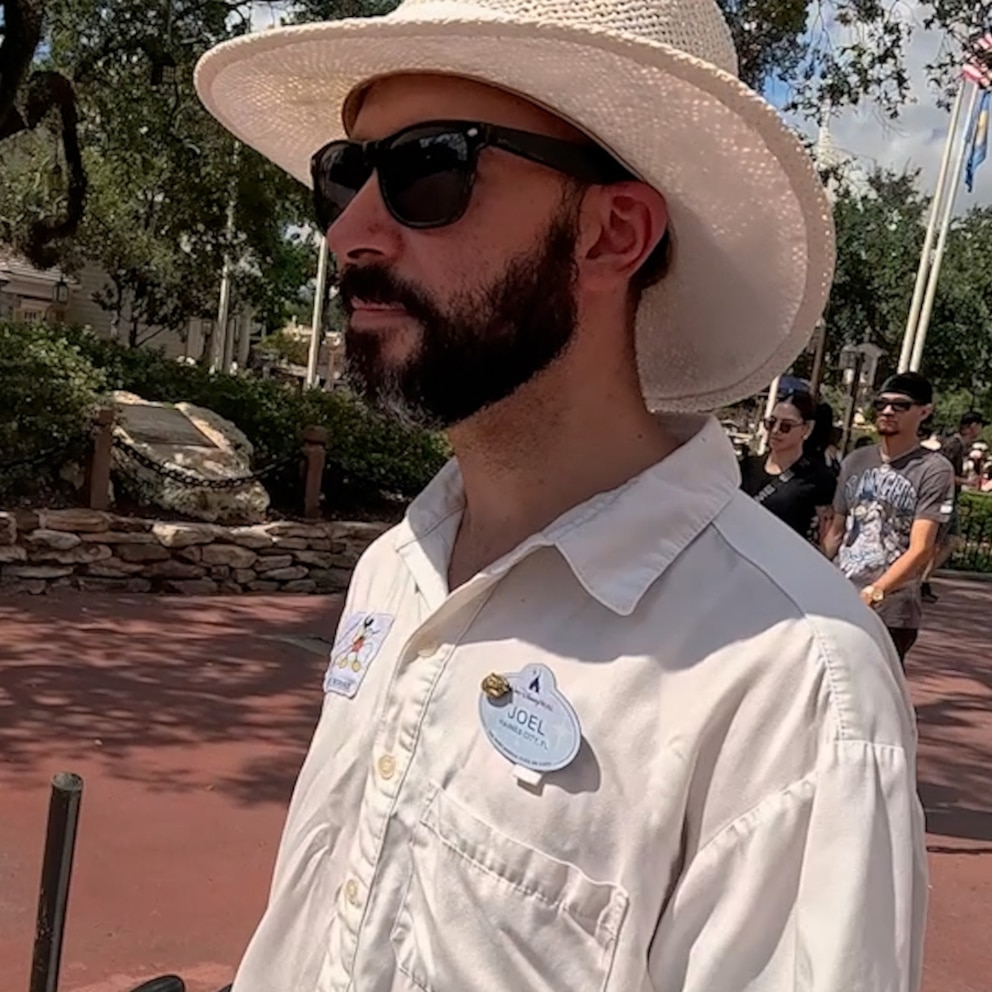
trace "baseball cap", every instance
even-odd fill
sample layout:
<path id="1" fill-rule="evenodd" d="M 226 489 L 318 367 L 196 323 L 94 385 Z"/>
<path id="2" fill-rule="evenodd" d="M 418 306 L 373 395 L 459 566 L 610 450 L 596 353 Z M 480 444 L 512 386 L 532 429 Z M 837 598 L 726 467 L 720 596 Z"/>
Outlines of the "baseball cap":
<path id="1" fill-rule="evenodd" d="M 896 394 L 906 396 L 916 404 L 925 405 L 932 403 L 933 399 L 933 390 L 930 381 L 920 373 L 909 371 L 893 375 L 886 379 L 879 390 L 879 394 Z"/>

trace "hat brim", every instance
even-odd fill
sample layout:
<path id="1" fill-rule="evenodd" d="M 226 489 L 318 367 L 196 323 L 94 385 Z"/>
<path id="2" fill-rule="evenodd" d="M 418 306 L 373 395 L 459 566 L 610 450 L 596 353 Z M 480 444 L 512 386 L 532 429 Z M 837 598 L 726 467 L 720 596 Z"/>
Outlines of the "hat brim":
<path id="1" fill-rule="evenodd" d="M 671 268 L 663 280 L 644 294 L 637 318 L 638 360 L 645 397 L 652 407 L 671 411 L 711 409 L 751 396 L 791 363 L 806 344 L 826 302 L 833 271 L 833 224 L 829 202 L 803 145 L 769 104 L 727 72 L 668 46 L 598 30 L 504 18 L 452 19 L 407 16 L 324 22 L 274 30 L 226 42 L 204 55 L 196 70 L 196 88 L 207 109 L 238 138 L 308 186 L 311 154 L 325 143 L 346 135 L 341 111 L 350 93 L 373 78 L 405 73 L 445 73 L 472 78 L 516 92 L 566 118 L 591 135 L 667 198 L 674 247 Z"/>

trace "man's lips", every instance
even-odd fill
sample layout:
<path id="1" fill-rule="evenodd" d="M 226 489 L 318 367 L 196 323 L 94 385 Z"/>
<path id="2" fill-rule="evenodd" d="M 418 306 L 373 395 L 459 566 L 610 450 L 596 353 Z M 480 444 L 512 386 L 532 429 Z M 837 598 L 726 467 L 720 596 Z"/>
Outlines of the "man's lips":
<path id="1" fill-rule="evenodd" d="M 354 312 L 405 312 L 404 308 L 398 304 L 382 303 L 373 303 L 358 299 L 353 299 L 350 304 L 350 309 Z"/>

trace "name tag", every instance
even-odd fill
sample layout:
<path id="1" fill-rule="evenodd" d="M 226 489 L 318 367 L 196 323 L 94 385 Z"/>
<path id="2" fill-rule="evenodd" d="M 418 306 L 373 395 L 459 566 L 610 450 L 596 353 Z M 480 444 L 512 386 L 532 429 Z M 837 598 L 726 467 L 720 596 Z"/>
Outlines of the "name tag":
<path id="1" fill-rule="evenodd" d="M 378 654 L 395 618 L 387 614 L 359 612 L 350 615 L 342 625 L 337 639 L 332 649 L 323 685 L 325 692 L 331 692 L 351 698 L 356 694 L 370 665 Z"/>
<path id="2" fill-rule="evenodd" d="M 480 717 L 487 737 L 496 750 L 515 765 L 539 773 L 557 771 L 567 766 L 577 755 L 581 742 L 581 730 L 578 718 L 570 703 L 557 688 L 555 676 L 548 667 L 536 663 L 517 673 L 503 675 L 509 690 L 499 697 L 482 692 L 479 703 Z"/>

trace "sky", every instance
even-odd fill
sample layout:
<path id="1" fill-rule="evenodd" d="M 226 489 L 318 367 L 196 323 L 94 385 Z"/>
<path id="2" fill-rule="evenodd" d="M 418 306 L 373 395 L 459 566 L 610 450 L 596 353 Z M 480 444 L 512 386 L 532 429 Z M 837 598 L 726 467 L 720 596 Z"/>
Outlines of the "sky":
<path id="1" fill-rule="evenodd" d="M 837 114 L 831 123 L 829 132 L 839 153 L 852 158 L 866 173 L 878 166 L 898 172 L 921 169 L 920 183 L 925 192 L 933 194 L 950 120 L 950 112 L 937 106 L 935 91 L 928 85 L 925 65 L 936 57 L 942 38 L 940 32 L 917 29 L 907 50 L 907 62 L 911 83 L 909 99 L 896 121 L 889 121 L 872 103 L 859 110 L 849 109 Z M 955 212 L 963 212 L 973 206 L 992 203 L 992 153 L 976 173 L 973 193 L 968 194 L 962 181 L 958 189 Z M 911 9 L 907 16 L 918 17 Z"/>

